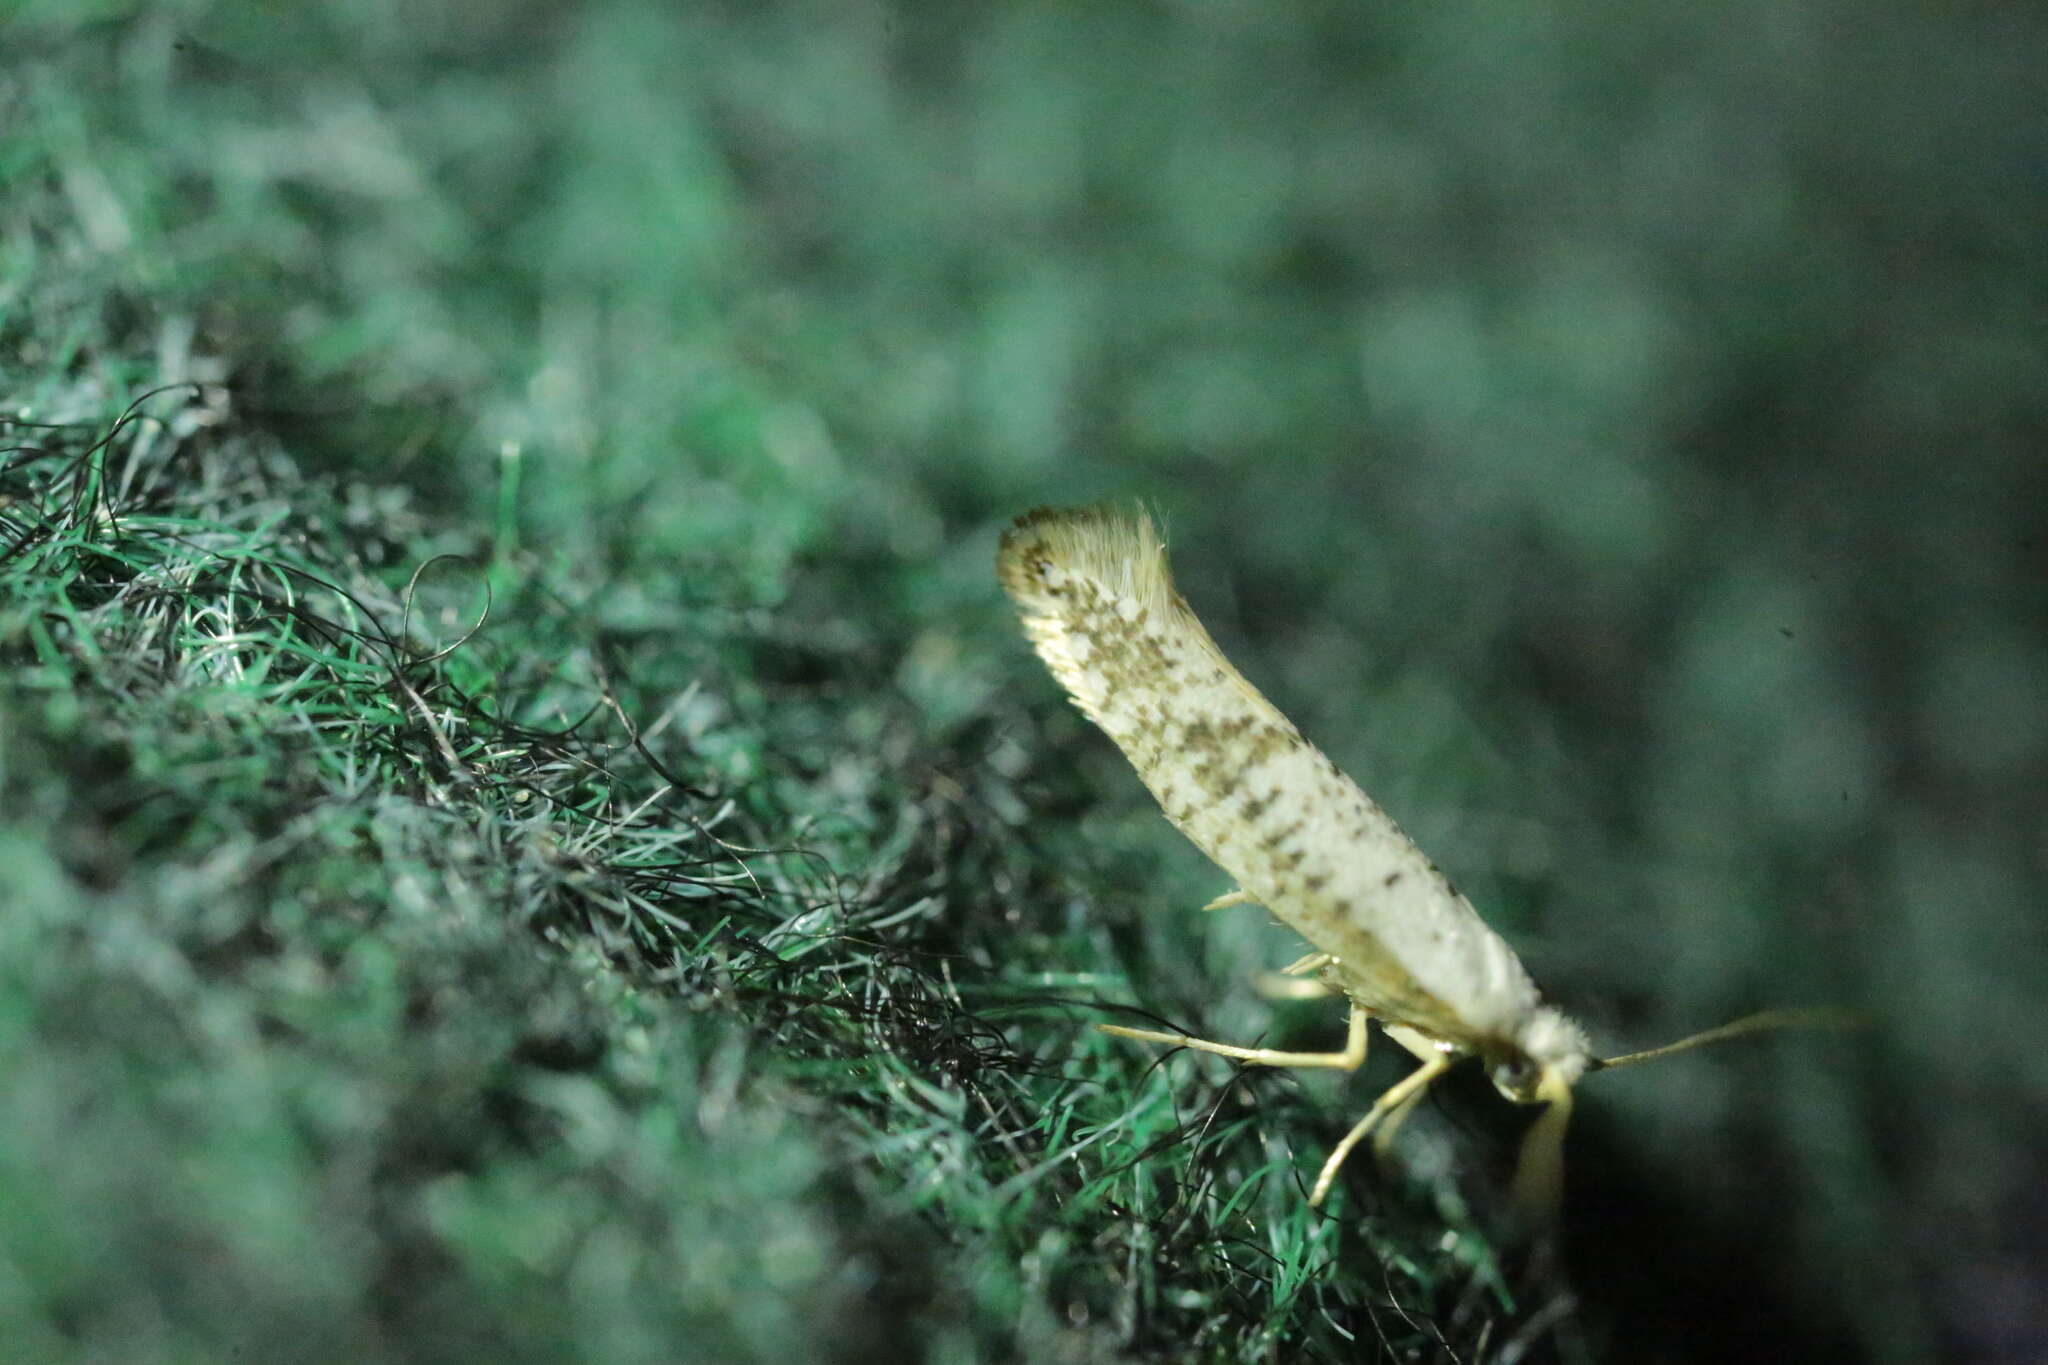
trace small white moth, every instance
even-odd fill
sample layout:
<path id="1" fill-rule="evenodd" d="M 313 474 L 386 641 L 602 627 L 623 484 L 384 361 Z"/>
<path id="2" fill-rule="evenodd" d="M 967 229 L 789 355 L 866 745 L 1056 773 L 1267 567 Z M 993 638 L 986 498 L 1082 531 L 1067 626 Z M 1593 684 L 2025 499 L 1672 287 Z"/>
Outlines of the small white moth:
<path id="1" fill-rule="evenodd" d="M 1421 1066 L 1383 1094 L 1327 1158 L 1310 1199 L 1319 1205 L 1348 1153 L 1376 1128 L 1382 1148 L 1430 1084 L 1460 1058 L 1477 1055 L 1509 1100 L 1547 1105 L 1525 1139 L 1514 1191 L 1519 1209 L 1538 1220 L 1554 1211 L 1561 1185 L 1561 1145 L 1574 1083 L 1584 1074 L 1757 1029 L 1809 1021 L 1781 1012 L 1753 1016 L 1652 1052 L 1597 1060 L 1583 1029 L 1544 1001 L 1516 955 L 1401 829 L 1232 666 L 1172 585 L 1164 547 L 1145 513 L 1089 507 L 1027 512 L 1003 537 L 997 560 L 998 581 L 1020 608 L 1029 639 L 1080 709 L 1122 749 L 1169 819 L 1238 884 L 1204 909 L 1257 902 L 1303 936 L 1315 950 L 1283 970 L 1311 993 L 1340 993 L 1350 1004 L 1347 1043 L 1338 1053 L 1301 1053 L 1233 1046 L 1148 1030 L 1098 1026 L 1122 1036 L 1189 1047 L 1260 1065 L 1357 1069 L 1365 1060 L 1369 1018 L 1421 1060 Z"/>

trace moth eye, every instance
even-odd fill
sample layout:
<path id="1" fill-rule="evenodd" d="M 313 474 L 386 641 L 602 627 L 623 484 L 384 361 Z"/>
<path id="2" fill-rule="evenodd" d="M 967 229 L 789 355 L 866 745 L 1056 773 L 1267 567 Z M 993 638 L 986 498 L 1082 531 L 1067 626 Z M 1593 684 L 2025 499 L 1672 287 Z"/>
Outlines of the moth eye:
<path id="1" fill-rule="evenodd" d="M 1532 1097 L 1541 1069 L 1533 1060 L 1525 1056 L 1514 1056 L 1498 1063 L 1492 1069 L 1491 1078 L 1498 1089 L 1509 1098 L 1520 1101 Z"/>

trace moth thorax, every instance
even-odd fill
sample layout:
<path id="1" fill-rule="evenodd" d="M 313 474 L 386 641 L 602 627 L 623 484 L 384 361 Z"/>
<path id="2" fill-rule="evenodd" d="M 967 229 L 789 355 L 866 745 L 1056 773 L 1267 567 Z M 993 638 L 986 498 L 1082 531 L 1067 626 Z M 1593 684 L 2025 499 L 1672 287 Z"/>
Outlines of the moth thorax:
<path id="1" fill-rule="evenodd" d="M 1517 1103 L 1532 1103 L 1538 1099 L 1538 1087 L 1547 1072 L 1568 1086 L 1578 1081 L 1590 1062 L 1590 1043 L 1583 1029 L 1552 1006 L 1540 1006 L 1529 1016 L 1507 1047 L 1487 1059 L 1490 1077 L 1502 1095 Z"/>

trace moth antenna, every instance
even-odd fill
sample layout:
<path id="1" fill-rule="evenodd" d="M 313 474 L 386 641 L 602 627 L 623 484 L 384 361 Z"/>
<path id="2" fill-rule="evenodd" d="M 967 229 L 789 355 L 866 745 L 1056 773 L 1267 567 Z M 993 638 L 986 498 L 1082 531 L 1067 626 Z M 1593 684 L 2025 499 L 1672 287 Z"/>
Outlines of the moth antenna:
<path id="1" fill-rule="evenodd" d="M 1656 1048 L 1604 1059 L 1589 1060 L 1587 1071 L 1611 1069 L 1656 1059 L 1728 1039 L 1761 1032 L 1791 1029 L 1819 1029 L 1842 1030 L 1864 1027 L 1867 1021 L 1849 1010 L 1823 1009 L 1786 1009 L 1762 1011 Z"/>

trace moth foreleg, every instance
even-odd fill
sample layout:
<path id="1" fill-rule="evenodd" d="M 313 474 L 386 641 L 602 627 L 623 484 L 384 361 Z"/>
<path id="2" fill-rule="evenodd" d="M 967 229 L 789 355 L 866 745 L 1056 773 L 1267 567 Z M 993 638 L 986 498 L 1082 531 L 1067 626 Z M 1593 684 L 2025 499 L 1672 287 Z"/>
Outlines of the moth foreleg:
<path id="1" fill-rule="evenodd" d="M 1376 1159 L 1385 1162 L 1398 1132 L 1423 1097 L 1423 1089 L 1416 1089 L 1380 1121 L 1373 1133 L 1373 1145 Z M 1433 1039 L 1412 1029 L 1382 1021 L 1382 1026 L 1387 1035 L 1424 1063 L 1445 1056 L 1444 1049 Z"/>
<path id="2" fill-rule="evenodd" d="M 1204 911 L 1214 911 L 1255 902 L 1255 898 L 1245 890 L 1240 888 L 1214 898 L 1200 908 Z"/>
<path id="3" fill-rule="evenodd" d="M 1179 1034 L 1102 1024 L 1096 1026 L 1100 1031 L 1142 1041 L 1163 1043 L 1221 1055 L 1255 1065 L 1291 1068 L 1328 1068 L 1352 1071 L 1363 1065 L 1367 1049 L 1367 1013 L 1354 1005 L 1349 1018 L 1346 1046 L 1339 1052 L 1293 1052 L 1261 1048 L 1250 1048 L 1206 1041 Z"/>
<path id="4" fill-rule="evenodd" d="M 1407 1096 L 1388 1113 L 1373 1132 L 1372 1141 L 1376 1160 L 1384 1164 L 1388 1159 L 1395 1139 L 1401 1127 L 1411 1115 L 1423 1097 L 1423 1089 L 1418 1088 Z"/>
<path id="5" fill-rule="evenodd" d="M 1322 1168 L 1310 1197 L 1311 1206 L 1319 1205 L 1327 1193 L 1339 1169 L 1354 1147 L 1391 1115 L 1405 1111 L 1452 1062 L 1446 1055 L 1439 1053 L 1425 1059 L 1417 1069 L 1383 1093 L 1368 1112 L 1353 1128 L 1332 1152 Z"/>

